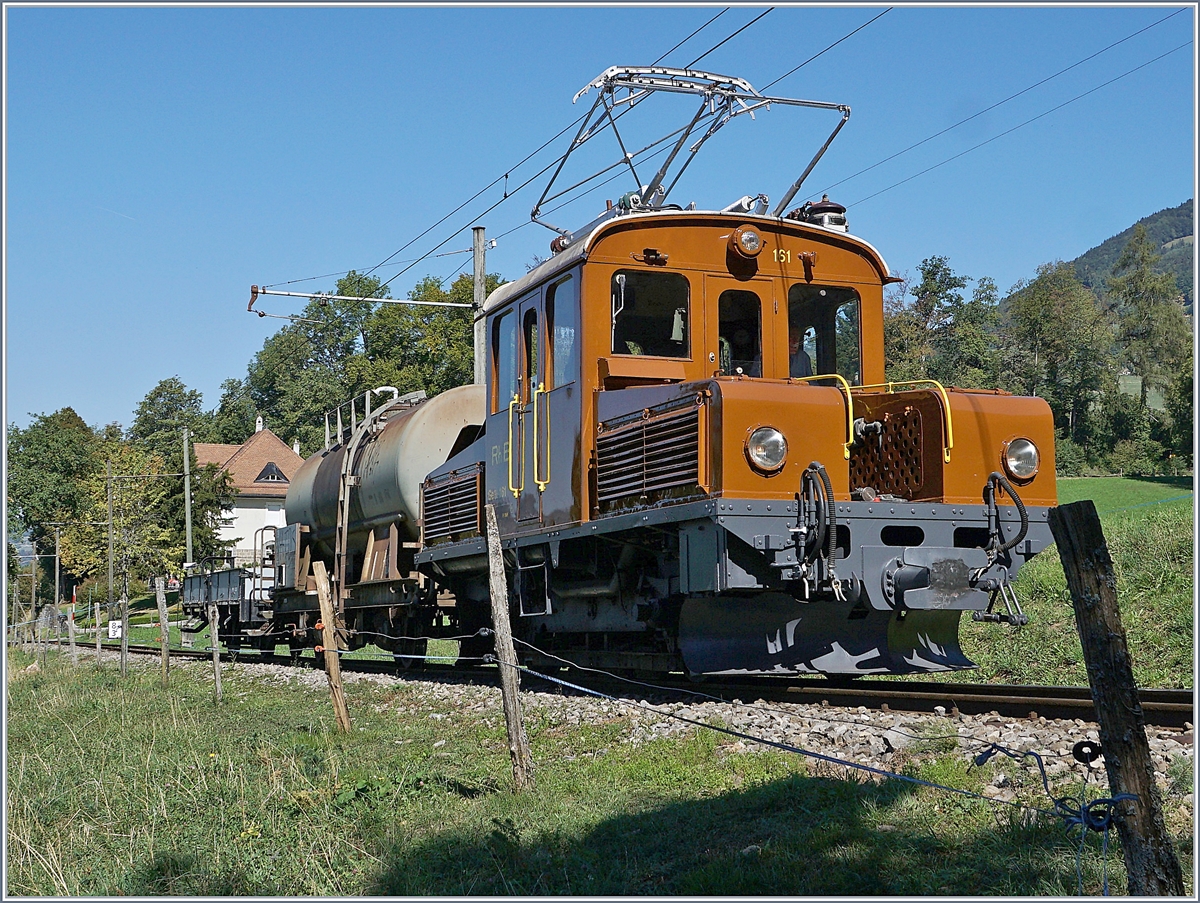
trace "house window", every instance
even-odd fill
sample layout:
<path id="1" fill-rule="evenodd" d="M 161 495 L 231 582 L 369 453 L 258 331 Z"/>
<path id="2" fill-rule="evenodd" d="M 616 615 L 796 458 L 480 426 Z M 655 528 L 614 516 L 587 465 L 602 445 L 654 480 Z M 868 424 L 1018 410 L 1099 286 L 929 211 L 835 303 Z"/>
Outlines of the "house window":
<path id="1" fill-rule="evenodd" d="M 274 462 L 269 462 L 255 479 L 254 483 L 268 483 L 273 482 L 286 483 L 290 482 Z"/>

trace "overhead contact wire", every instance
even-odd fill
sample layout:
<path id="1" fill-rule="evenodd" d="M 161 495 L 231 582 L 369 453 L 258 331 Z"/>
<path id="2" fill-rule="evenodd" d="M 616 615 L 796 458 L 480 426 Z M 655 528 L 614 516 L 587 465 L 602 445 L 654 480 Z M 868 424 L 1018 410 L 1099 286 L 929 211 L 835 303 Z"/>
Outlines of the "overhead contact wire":
<path id="1" fill-rule="evenodd" d="M 540 153 L 564 134 L 579 124 L 587 114 L 583 114 L 566 126 L 560 131 L 519 162 L 501 177 L 497 177 L 473 195 L 467 199 L 431 226 L 427 228 L 425 232 L 408 241 L 393 253 L 365 272 L 364 276 L 369 276 L 397 255 L 411 246 L 425 234 L 432 231 L 456 214 L 465 207 L 477 199 L 487 191 L 501 182 L 508 183 L 509 175 L 515 169 L 521 166 Z M 688 64 L 685 68 L 689 68 L 695 65 L 715 50 L 727 43 L 764 17 L 768 13 L 773 11 L 775 7 L 769 7 L 764 11 L 744 25 L 724 38 Z M 545 167 L 511 191 L 505 188 L 504 195 L 499 201 L 472 217 L 472 221 L 478 221 L 481 216 L 485 216 L 493 210 L 530 184 L 535 179 L 537 179 L 546 173 L 555 163 L 551 163 Z M 441 243 L 435 246 L 420 257 L 411 262 L 387 281 L 382 283 L 379 287 L 381 289 L 388 286 L 402 275 L 426 258 L 431 256 L 433 252 L 448 244 L 450 240 L 467 228 L 465 225 L 459 228 Z M 691 32 L 694 35 L 711 23 L 718 17 L 714 16 L 711 20 L 695 32 Z M 667 52 L 669 54 L 675 49 L 690 40 L 690 36 L 681 43 Z M 621 118 L 618 114 L 617 119 Z"/>
<path id="2" fill-rule="evenodd" d="M 764 86 L 761 90 L 765 91 L 781 81 L 791 76 L 797 71 L 857 33 L 891 11 L 894 7 L 889 7 L 869 20 L 807 59 L 793 69 Z"/>
<path id="3" fill-rule="evenodd" d="M 657 65 L 673 52 L 681 47 L 731 9 L 726 7 L 678 43 L 655 60 L 651 65 Z"/>
<path id="4" fill-rule="evenodd" d="M 886 187 L 854 202 L 850 205 L 863 203 L 932 171 L 1014 132 L 1118 81 L 1192 44 L 1190 40 L 1170 50 L 1084 92 L 990 138 Z"/>
<path id="5" fill-rule="evenodd" d="M 684 69 L 689 69 L 742 32 L 749 28 L 775 9 L 774 7 L 770 7 L 750 21 L 742 26 L 685 66 Z"/>
<path id="6" fill-rule="evenodd" d="M 843 184 L 941 136 L 978 117 L 1011 101 L 1083 64 L 1183 12 L 1181 9 L 1123 38 L 997 102 L 867 167 L 828 186 L 817 194 L 821 194 Z"/>

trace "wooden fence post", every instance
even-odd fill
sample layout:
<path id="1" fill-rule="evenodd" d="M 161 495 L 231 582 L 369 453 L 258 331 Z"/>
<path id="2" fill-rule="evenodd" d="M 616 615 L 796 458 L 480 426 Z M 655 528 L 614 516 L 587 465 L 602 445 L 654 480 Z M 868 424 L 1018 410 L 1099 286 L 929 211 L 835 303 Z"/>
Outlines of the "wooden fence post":
<path id="1" fill-rule="evenodd" d="M 487 540 L 489 559 L 489 583 L 496 655 L 499 662 L 503 706 L 513 770 L 514 791 L 520 792 L 533 787 L 533 763 L 523 722 L 519 696 L 519 675 L 512 638 L 506 577 L 494 506 L 489 504 L 485 508 Z"/>
<path id="2" fill-rule="evenodd" d="M 121 636 L 120 659 L 121 672 L 122 678 L 126 676 L 127 672 L 129 637 L 129 601 L 127 591 L 122 594 L 121 603 Z"/>
<path id="3" fill-rule="evenodd" d="M 219 643 L 219 611 L 216 602 L 208 602 L 208 609 L 210 639 L 214 676 L 215 695 L 217 703 L 221 703 L 223 698 L 222 691 Z"/>
<path id="4" fill-rule="evenodd" d="M 1093 501 L 1085 500 L 1049 510 L 1049 524 L 1058 547 L 1072 600 L 1098 722 L 1101 748 L 1113 794 L 1134 793 L 1138 799 L 1117 804 L 1115 820 L 1124 853 L 1130 895 L 1184 895 L 1182 873 L 1169 833 L 1166 829 L 1145 729 L 1145 724 L 1117 602 L 1115 571 Z"/>
<path id="5" fill-rule="evenodd" d="M 72 665 L 78 665 L 78 655 L 76 641 L 75 614 L 74 606 L 69 613 L 68 618 L 69 651 Z"/>
<path id="6" fill-rule="evenodd" d="M 165 578 L 159 576 L 156 580 L 156 599 L 160 622 L 162 669 L 162 683 L 164 687 L 168 687 L 169 661 L 169 626 L 165 587 Z"/>
<path id="7" fill-rule="evenodd" d="M 323 655 L 337 727 L 341 732 L 351 731 L 351 723 L 341 681 L 339 657 L 335 626 L 335 612 L 331 596 L 330 585 L 324 562 L 318 561 L 312 563 L 323 627 Z"/>

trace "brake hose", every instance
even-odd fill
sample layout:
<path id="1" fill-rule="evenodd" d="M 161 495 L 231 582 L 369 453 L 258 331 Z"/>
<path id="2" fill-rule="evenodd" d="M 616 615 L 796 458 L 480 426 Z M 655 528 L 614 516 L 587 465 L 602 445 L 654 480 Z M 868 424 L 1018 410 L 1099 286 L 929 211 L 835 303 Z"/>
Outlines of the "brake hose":
<path id="1" fill-rule="evenodd" d="M 1012 499 L 1019 513 L 1021 524 L 1019 531 L 1012 539 L 1002 543 L 996 548 L 996 555 L 1002 554 L 1012 549 L 1024 539 L 1028 530 L 1029 520 L 1027 511 L 1021 499 L 1007 479 L 1000 472 L 993 472 L 989 475 L 987 486 L 991 488 L 991 505 L 995 506 L 995 490 L 994 486 L 999 485 Z M 997 519 L 997 530 L 999 535 L 1003 536 L 1002 524 Z"/>
<path id="2" fill-rule="evenodd" d="M 826 554 L 831 563 L 836 546 L 836 515 L 833 503 L 834 498 L 830 479 L 823 465 L 814 460 L 805 471 L 802 480 L 802 487 L 805 491 L 810 485 L 814 500 L 818 508 L 817 525 L 817 537 L 813 545 L 814 550 L 818 551 L 827 544 Z"/>
<path id="3" fill-rule="evenodd" d="M 825 506 L 827 514 L 828 547 L 827 556 L 831 570 L 836 546 L 836 530 L 837 526 L 833 492 L 831 482 L 825 469 L 819 462 L 813 462 L 824 486 L 825 492 Z"/>

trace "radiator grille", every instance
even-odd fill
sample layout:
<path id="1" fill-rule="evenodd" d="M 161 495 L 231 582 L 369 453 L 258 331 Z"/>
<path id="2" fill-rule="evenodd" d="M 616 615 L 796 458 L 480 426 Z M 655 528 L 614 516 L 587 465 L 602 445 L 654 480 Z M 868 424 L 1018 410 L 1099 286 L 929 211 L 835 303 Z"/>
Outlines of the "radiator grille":
<path id="1" fill-rule="evenodd" d="M 681 489 L 699 491 L 699 407 L 693 403 L 680 410 L 638 420 L 608 431 L 602 431 L 597 439 L 597 501 L 603 506 L 630 497 L 644 499 L 652 494 Z"/>
<path id="2" fill-rule="evenodd" d="M 880 419 L 883 424 L 882 442 L 872 439 L 853 449 L 850 464 L 850 484 L 852 490 L 868 487 L 873 488 L 877 493 L 893 495 L 906 499 L 919 498 L 924 482 L 922 467 L 923 447 L 922 422 L 920 411 L 913 407 L 906 407 L 901 411 L 885 413 Z"/>
<path id="3" fill-rule="evenodd" d="M 438 483 L 427 481 L 422 488 L 423 518 L 423 535 L 426 544 L 480 534 L 480 487 L 482 468 L 478 466 L 470 469 L 458 472 Z"/>

